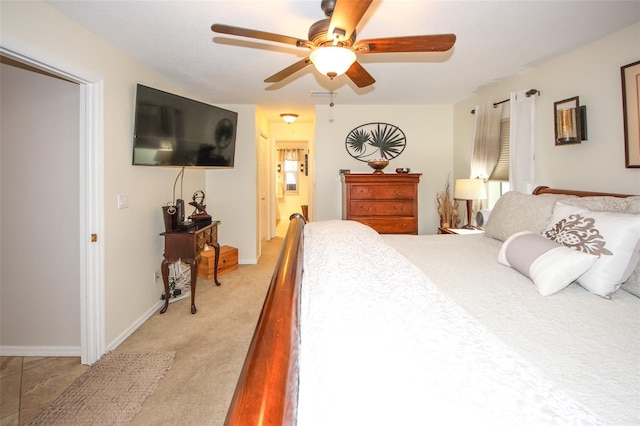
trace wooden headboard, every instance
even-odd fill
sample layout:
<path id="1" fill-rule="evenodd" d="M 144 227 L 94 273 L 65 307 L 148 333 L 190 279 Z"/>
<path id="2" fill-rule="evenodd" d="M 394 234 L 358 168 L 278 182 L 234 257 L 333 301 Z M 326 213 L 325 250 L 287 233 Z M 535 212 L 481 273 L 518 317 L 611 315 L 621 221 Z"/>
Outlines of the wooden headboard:
<path id="1" fill-rule="evenodd" d="M 538 186 L 533 190 L 532 194 L 536 195 L 547 194 L 556 194 L 571 195 L 583 197 L 594 196 L 610 196 L 623 198 L 628 197 L 633 195 L 624 194 L 610 193 L 601 192 L 583 191 L 560 189 L 552 188 L 545 186 Z"/>
<path id="2" fill-rule="evenodd" d="M 299 350 L 298 295 L 301 282 L 303 265 L 303 229 L 306 222 L 301 214 L 295 214 L 290 217 L 290 223 L 279 258 L 276 264 L 269 289 L 235 391 L 225 422 L 227 426 L 272 426 L 295 425 L 296 419 L 298 395 L 298 358 Z M 534 195 L 547 194 L 560 194 L 580 196 L 603 196 L 626 197 L 630 195 L 597 192 L 564 190 L 540 186 L 533 191 Z"/>

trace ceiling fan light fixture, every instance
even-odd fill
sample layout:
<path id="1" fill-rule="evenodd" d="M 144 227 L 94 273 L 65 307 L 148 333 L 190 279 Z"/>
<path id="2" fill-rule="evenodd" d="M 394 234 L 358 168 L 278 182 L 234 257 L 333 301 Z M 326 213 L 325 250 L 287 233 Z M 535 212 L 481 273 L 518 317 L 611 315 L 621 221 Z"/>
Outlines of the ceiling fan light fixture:
<path id="1" fill-rule="evenodd" d="M 280 114 L 281 118 L 287 123 L 290 124 L 294 122 L 295 122 L 298 117 L 298 115 L 297 114 L 289 113 L 282 113 L 284 114 Z"/>
<path id="2" fill-rule="evenodd" d="M 311 52 L 309 58 L 319 72 L 331 78 L 344 74 L 356 60 L 356 54 L 351 50 L 343 47 L 335 46 L 325 46 L 316 49 Z"/>

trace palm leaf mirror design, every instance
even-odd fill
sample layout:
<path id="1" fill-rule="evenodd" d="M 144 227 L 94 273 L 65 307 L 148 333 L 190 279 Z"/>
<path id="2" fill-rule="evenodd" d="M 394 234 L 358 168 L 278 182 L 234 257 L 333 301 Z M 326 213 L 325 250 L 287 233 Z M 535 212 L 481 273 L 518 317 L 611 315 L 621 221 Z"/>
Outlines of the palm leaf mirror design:
<path id="1" fill-rule="evenodd" d="M 364 124 L 353 129 L 347 136 L 345 144 L 348 153 L 354 158 L 360 161 L 366 162 L 375 159 L 383 159 L 390 160 L 400 155 L 404 150 L 406 143 L 406 137 L 400 128 L 392 124 L 376 122 Z"/>

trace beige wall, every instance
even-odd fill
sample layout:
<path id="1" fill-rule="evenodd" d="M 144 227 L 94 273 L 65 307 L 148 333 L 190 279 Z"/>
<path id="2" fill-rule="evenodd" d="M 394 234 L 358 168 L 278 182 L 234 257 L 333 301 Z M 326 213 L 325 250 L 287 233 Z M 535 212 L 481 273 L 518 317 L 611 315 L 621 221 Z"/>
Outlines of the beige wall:
<path id="1" fill-rule="evenodd" d="M 2 120 L 0 142 L 1 199 L 0 273 L 0 343 L 3 353 L 49 354 L 75 356 L 79 355 L 81 338 L 80 317 L 79 230 L 79 152 L 78 147 L 80 110 L 78 101 L 80 89 L 77 84 L 8 65 L 0 64 L 0 97 Z M 46 175 L 46 185 L 42 184 Z"/>
<path id="2" fill-rule="evenodd" d="M 422 173 L 419 189 L 419 234 L 432 234 L 436 232 L 439 222 L 435 201 L 436 193 L 443 189 L 449 175 L 453 173 L 453 105 L 412 105 L 408 106 L 394 105 L 357 106 L 349 105 L 336 105 L 332 107 L 322 105 L 316 107 L 315 166 L 315 220 L 341 219 L 342 215 L 341 206 L 341 182 L 339 169 L 350 169 L 352 173 L 372 173 L 366 163 L 353 159 L 345 149 L 345 139 L 351 130 L 361 125 L 373 122 L 385 122 L 399 127 L 405 134 L 407 140 L 405 150 L 395 159 L 391 160 L 385 171 L 393 174 L 396 167 L 409 167 L 412 173 Z"/>
<path id="3" fill-rule="evenodd" d="M 469 113 L 475 105 L 486 102 L 493 102 L 508 98 L 511 91 L 535 88 L 542 92 L 536 99 L 535 154 L 537 184 L 564 188 L 640 194 L 640 169 L 625 168 L 620 66 L 639 60 L 640 56 L 640 23 L 619 32 L 483 89 L 475 96 L 455 105 L 455 177 L 468 178 L 474 116 Z M 579 95 L 581 105 L 587 106 L 588 140 L 578 145 L 554 146 L 553 102 Z"/>
<path id="4" fill-rule="evenodd" d="M 449 177 L 467 177 L 474 117 L 468 112 L 478 102 L 502 100 L 513 90 L 534 87 L 543 93 L 537 100 L 538 113 L 536 158 L 538 183 L 571 188 L 640 193 L 640 169 L 624 169 L 620 67 L 638 59 L 640 30 L 638 25 L 479 91 L 478 95 L 454 105 L 366 106 L 337 105 L 333 108 L 323 105 L 316 107 L 315 158 L 310 170 L 315 173 L 315 200 L 311 200 L 316 220 L 341 218 L 341 194 L 339 169 L 347 168 L 355 172 L 371 173 L 367 165 L 351 158 L 343 146 L 348 131 L 362 124 L 379 121 L 398 125 L 407 135 L 407 149 L 387 167 L 390 172 L 397 167 L 406 167 L 423 174 L 419 191 L 420 214 L 419 233 L 434 233 L 438 224 L 434 195 L 441 190 Z M 154 311 L 162 289 L 162 284 L 153 282 L 153 273 L 159 269 L 163 248 L 161 206 L 172 199 L 172 188 L 178 169 L 130 166 L 135 83 L 140 83 L 214 104 L 217 100 L 188 93 L 65 17 L 44 2 L 1 2 L 0 42 L 36 56 L 40 60 L 70 71 L 76 69 L 104 83 L 104 208 L 106 345 L 113 346 L 133 331 L 138 324 Z M 236 169 L 207 171 L 189 170 L 185 171 L 184 192 L 186 199 L 196 190 L 204 188 L 211 213 L 221 221 L 220 243 L 238 246 L 241 262 L 252 263 L 259 255 L 257 184 L 258 141 L 260 133 L 272 138 L 270 126 L 253 105 L 219 105 L 239 112 Z M 559 147 L 553 145 L 552 102 L 578 94 L 588 110 L 589 140 L 580 145 Z M 130 208 L 121 210 L 116 209 L 116 194 L 127 194 Z"/>
<path id="5" fill-rule="evenodd" d="M 105 340 L 107 347 L 116 343 L 133 330 L 138 323 L 152 313 L 162 291 L 162 285 L 153 281 L 153 273 L 159 269 L 163 251 L 161 206 L 171 200 L 173 183 L 179 169 L 131 166 L 133 109 L 136 82 L 184 95 L 188 94 L 59 13 L 45 3 L 37 2 L 3 2 L 0 26 L 2 46 L 9 45 L 42 61 L 69 71 L 77 70 L 84 75 L 93 75 L 97 81 L 104 81 L 104 209 L 105 235 L 99 236 L 105 243 Z M 184 188 L 186 195 L 204 187 L 204 172 L 188 170 L 185 174 Z M 127 194 L 130 208 L 120 210 L 116 208 L 117 194 Z M 46 184 L 47 176 L 41 176 L 42 184 Z"/>
<path id="6" fill-rule="evenodd" d="M 258 120 L 255 105 L 220 105 L 221 107 L 238 112 L 238 118 L 235 165 L 233 169 L 206 170 L 206 183 L 205 187 L 207 210 L 214 219 L 222 221 L 219 227 L 219 241 L 221 245 L 228 245 L 238 248 L 238 261 L 242 264 L 249 264 L 256 263 L 259 252 L 259 246 L 256 241 L 258 230 L 257 175 L 258 157 L 259 131 L 256 132 Z"/>

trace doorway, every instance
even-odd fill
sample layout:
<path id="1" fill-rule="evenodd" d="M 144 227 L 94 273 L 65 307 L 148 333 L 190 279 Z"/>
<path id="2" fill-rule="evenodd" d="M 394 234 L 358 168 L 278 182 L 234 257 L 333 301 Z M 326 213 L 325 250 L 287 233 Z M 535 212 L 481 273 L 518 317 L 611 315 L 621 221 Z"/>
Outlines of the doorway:
<path id="1" fill-rule="evenodd" d="M 75 65 L 67 64 L 50 57 L 40 58 L 40 53 L 23 46 L 13 46 L 11 41 L 4 40 L 0 48 L 0 57 L 19 63 L 23 66 L 54 78 L 65 80 L 75 86 L 74 100 L 78 118 L 75 131 L 76 148 L 75 165 L 76 198 L 74 203 L 76 211 L 75 219 L 75 261 L 69 274 L 78 278 L 75 293 L 66 296 L 77 300 L 77 328 L 79 344 L 38 346 L 28 345 L 3 348 L 3 355 L 24 355 L 27 350 L 26 355 L 57 356 L 80 355 L 82 364 L 90 364 L 96 361 L 105 351 L 103 258 L 104 260 L 104 244 L 102 240 L 104 227 L 102 206 L 103 190 L 102 179 L 103 161 L 102 157 L 103 135 L 103 82 L 96 76 L 78 69 Z M 33 262 L 39 255 L 46 256 L 46 250 L 56 250 L 55 244 L 42 247 L 42 238 L 35 238 L 31 249 L 33 254 L 25 253 Z M 21 208 L 38 209 L 45 215 L 48 205 L 37 205 L 38 200 L 26 199 Z M 25 168 L 24 173 L 38 174 L 37 170 Z M 43 187 L 47 185 L 47 176 L 40 175 Z M 66 271 L 54 269 L 50 274 L 62 274 Z M 55 286 L 46 287 L 46 279 L 44 290 L 57 291 Z M 39 218 L 46 223 L 46 218 Z M 47 139 L 43 138 L 42 142 L 46 143 Z M 55 222 L 48 225 L 55 226 Z"/>
<path id="2" fill-rule="evenodd" d="M 309 177 L 309 141 L 275 141 L 275 167 L 276 221 L 276 236 L 284 237 L 288 228 L 290 215 L 296 213 L 308 214 L 310 182 Z"/>

